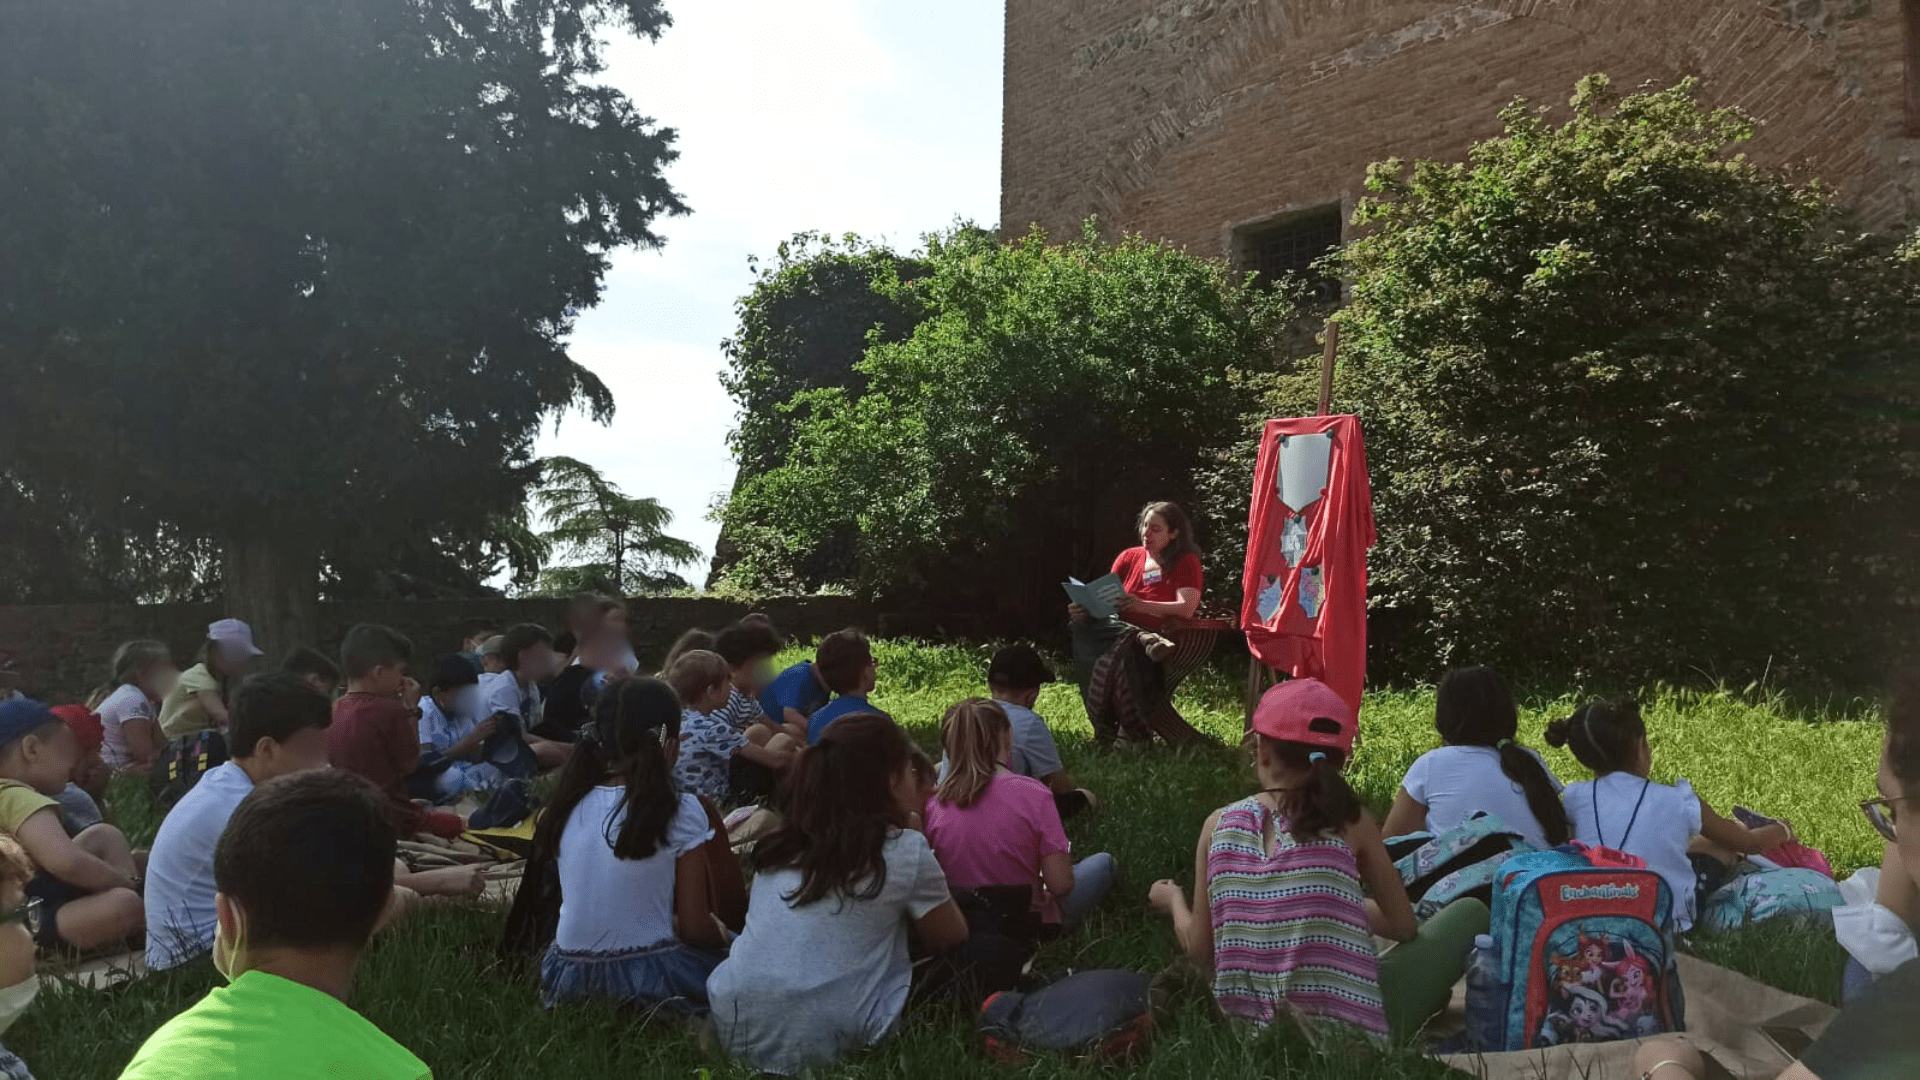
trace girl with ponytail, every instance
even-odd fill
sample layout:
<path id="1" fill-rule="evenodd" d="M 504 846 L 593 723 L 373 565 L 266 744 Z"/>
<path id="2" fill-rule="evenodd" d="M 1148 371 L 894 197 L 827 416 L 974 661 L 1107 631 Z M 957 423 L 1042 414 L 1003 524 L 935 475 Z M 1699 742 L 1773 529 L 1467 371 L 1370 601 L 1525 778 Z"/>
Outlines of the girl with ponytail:
<path id="1" fill-rule="evenodd" d="M 1458 828 L 1479 813 L 1496 814 L 1507 827 L 1538 850 L 1565 844 L 1571 836 L 1568 816 L 1559 796 L 1563 785 L 1535 752 L 1517 743 L 1518 708 L 1504 678 L 1491 667 L 1469 667 L 1450 670 L 1438 685 L 1435 725 L 1444 745 L 1419 757 L 1407 772 L 1382 829 L 1389 838 L 1425 830 L 1438 834 Z"/>
<path id="2" fill-rule="evenodd" d="M 928 952 L 942 953 L 968 939 L 968 928 L 919 823 L 926 796 L 911 742 L 891 718 L 858 713 L 834 721 L 817 743 L 801 750 L 780 791 L 784 822 L 755 845 L 752 859 L 755 869 L 745 928 L 709 982 L 714 1029 L 724 1049 L 756 1071 L 790 1075 L 833 1063 L 890 1035 L 904 1009 L 914 977 L 907 950 L 910 926 Z"/>
<path id="3" fill-rule="evenodd" d="M 613 683 L 597 700 L 535 835 L 533 861 L 556 859 L 561 899 L 556 934 L 540 965 L 543 1004 L 593 998 L 684 1012 L 704 1011 L 707 978 L 717 964 L 726 938 L 711 905 L 707 843 L 715 833 L 698 797 L 678 791 L 672 771 L 678 750 L 681 703 L 670 687 L 656 679 L 636 678 Z"/>
<path id="4" fill-rule="evenodd" d="M 1303 678 L 1282 683 L 1267 692 L 1254 712 L 1248 741 L 1259 786 L 1257 793 L 1213 813 L 1202 828 L 1196 854 L 1197 910 L 1171 879 L 1155 883 L 1148 899 L 1170 917 L 1184 952 L 1213 977 L 1214 998 L 1226 1015 L 1262 1027 L 1289 1015 L 1351 1026 L 1376 1036 L 1412 1037 L 1428 1017 L 1446 1005 L 1475 935 L 1487 930 L 1487 909 L 1476 901 L 1461 901 L 1418 928 L 1405 888 L 1385 848 L 1379 829 L 1343 775 L 1357 735 L 1355 711 L 1318 679 Z M 1375 934 L 1401 942 L 1382 958 L 1375 950 Z"/>
<path id="5" fill-rule="evenodd" d="M 1650 781 L 1652 757 L 1645 724 L 1637 703 L 1598 701 L 1581 706 L 1571 716 L 1549 723 L 1545 736 L 1549 745 L 1569 748 L 1581 764 L 1595 773 L 1594 781 L 1570 784 L 1563 793 L 1575 838 L 1587 844 L 1613 848 L 1639 857 L 1667 880 L 1674 896 L 1676 930 L 1691 930 L 1701 894 L 1726 876 L 1727 866 L 1743 855 L 1757 855 L 1795 839 L 1791 827 L 1781 820 L 1755 828 L 1722 817 L 1696 795 L 1687 779 L 1677 779 L 1671 786 Z M 1717 871 L 1695 859 L 1719 864 Z"/>

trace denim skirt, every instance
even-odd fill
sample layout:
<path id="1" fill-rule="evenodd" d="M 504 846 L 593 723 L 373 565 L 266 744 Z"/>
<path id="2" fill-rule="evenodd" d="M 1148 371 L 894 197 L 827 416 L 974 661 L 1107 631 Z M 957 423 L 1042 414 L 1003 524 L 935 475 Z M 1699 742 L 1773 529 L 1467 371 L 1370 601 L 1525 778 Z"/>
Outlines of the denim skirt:
<path id="1" fill-rule="evenodd" d="M 722 958 L 670 938 L 645 947 L 615 952 L 570 952 L 553 945 L 541 961 L 541 1000 L 548 1009 L 559 1003 L 590 999 L 603 1000 L 685 1015 L 703 1014 L 707 1007 L 707 979 Z"/>

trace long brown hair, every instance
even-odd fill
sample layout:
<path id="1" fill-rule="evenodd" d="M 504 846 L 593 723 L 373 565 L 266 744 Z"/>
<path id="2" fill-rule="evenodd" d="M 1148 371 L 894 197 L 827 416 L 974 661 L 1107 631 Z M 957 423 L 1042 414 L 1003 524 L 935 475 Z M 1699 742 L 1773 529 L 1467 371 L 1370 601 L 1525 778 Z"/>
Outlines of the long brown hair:
<path id="1" fill-rule="evenodd" d="M 1157 560 L 1163 572 L 1170 575 L 1175 565 L 1188 554 L 1201 555 L 1195 539 L 1191 522 L 1185 511 L 1176 503 L 1168 501 L 1150 502 L 1143 507 L 1137 519 L 1136 530 L 1143 529 L 1150 517 L 1158 516 L 1173 535 Z"/>
<path id="2" fill-rule="evenodd" d="M 786 820 L 755 846 L 751 859 L 756 872 L 791 868 L 800 872 L 801 884 L 783 900 L 796 908 L 833 895 L 852 900 L 869 900 L 879 895 L 886 881 L 884 847 L 891 834 L 902 824 L 892 796 L 892 779 L 911 766 L 911 742 L 890 718 L 873 714 L 853 714 L 831 724 L 819 742 L 802 751 L 781 788 L 778 799 Z"/>
<path id="3" fill-rule="evenodd" d="M 983 796 L 1002 763 L 1002 749 L 1012 727 L 1003 708 L 995 702 L 981 698 L 970 698 L 951 707 L 945 714 L 942 731 L 948 770 L 946 779 L 939 784 L 934 795 L 943 803 L 961 810 L 973 806 Z"/>
<path id="4" fill-rule="evenodd" d="M 589 722 L 582 730 L 534 835 L 533 848 L 541 858 L 557 858 L 561 836 L 580 801 L 597 786 L 615 781 L 623 786 L 619 810 L 600 824 L 604 838 L 618 860 L 648 859 L 665 845 L 669 828 L 682 802 L 665 746 L 668 740 L 678 739 L 682 713 L 680 700 L 668 684 L 651 678 L 635 677 L 614 684 L 596 700 Z"/>

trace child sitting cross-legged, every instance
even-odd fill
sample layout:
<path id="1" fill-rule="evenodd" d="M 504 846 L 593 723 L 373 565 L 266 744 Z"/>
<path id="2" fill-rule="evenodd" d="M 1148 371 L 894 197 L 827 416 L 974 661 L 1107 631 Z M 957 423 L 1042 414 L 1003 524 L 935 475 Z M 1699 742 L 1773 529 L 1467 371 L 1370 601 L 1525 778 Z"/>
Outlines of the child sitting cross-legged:
<path id="1" fill-rule="evenodd" d="M 1375 824 L 1342 774 L 1358 731 L 1352 707 L 1318 679 L 1298 678 L 1269 689 L 1255 710 L 1248 740 L 1260 789 L 1255 794 L 1212 813 L 1201 830 L 1196 853 L 1197 908 L 1190 908 L 1184 892 L 1170 879 L 1155 883 L 1149 897 L 1156 908 L 1170 915 L 1185 954 L 1211 979 L 1215 999 L 1225 1015 L 1263 1027 L 1287 1016 L 1347 1025 L 1369 1034 L 1409 1038 L 1431 1014 L 1445 1007 L 1475 935 L 1487 931 L 1486 905 L 1473 900 L 1458 901 L 1418 928 L 1408 896 Z M 1403 943 L 1381 958 L 1375 949 L 1375 934 Z"/>
<path id="2" fill-rule="evenodd" d="M 347 1005 L 362 951 L 392 903 L 396 837 L 385 795 L 365 780 L 343 770 L 318 769 L 282 777 L 257 786 L 237 806 L 213 853 L 217 923 L 213 964 L 229 981 L 155 1031 L 137 1052 L 120 1080 L 174 1080 L 181 1077 L 272 1077 L 276 1080 L 314 1080 L 350 1076 L 362 1080 L 426 1080 L 429 1067 Z"/>
<path id="3" fill-rule="evenodd" d="M 791 738 L 783 733 L 772 736 L 765 744 L 757 744 L 731 726 L 720 713 L 733 693 L 732 668 L 718 653 L 695 649 L 678 657 L 666 677 L 685 707 L 681 725 L 679 757 L 674 775 L 681 788 L 721 805 L 748 802 L 756 796 L 755 791 L 735 791 L 732 786 L 733 762 L 738 758 L 778 775 L 789 767 L 798 748 Z"/>
<path id="4" fill-rule="evenodd" d="M 907 948 L 910 928 L 929 952 L 945 952 L 968 939 L 967 920 L 950 897 L 944 873 L 919 825 L 924 792 L 908 738 L 891 719 L 856 715 L 834 725 L 818 744 L 802 750 L 781 793 L 785 821 L 757 843 L 751 856 L 755 871 L 744 931 L 707 983 L 718 1040 L 729 1053 L 757 1071 L 789 1075 L 836 1062 L 859 1048 L 883 1040 L 897 1027 L 914 981 Z"/>
<path id="5" fill-rule="evenodd" d="M 1595 772 L 1595 780 L 1567 785 L 1563 798 L 1576 840 L 1636 855 L 1667 880 L 1673 893 L 1675 928 L 1683 933 L 1693 927 L 1701 881 L 1689 852 L 1724 863 L 1733 855 L 1757 855 L 1795 838 L 1784 820 L 1755 829 L 1722 817 L 1697 796 L 1684 778 L 1670 785 L 1650 781 L 1652 758 L 1645 722 L 1634 702 L 1593 702 L 1548 725 L 1545 736 L 1549 745 L 1569 748 L 1582 765 Z"/>
<path id="6" fill-rule="evenodd" d="M 0 703 L 0 831 L 18 841 L 37 870 L 27 887 L 29 897 L 39 900 L 40 914 L 35 942 L 44 950 L 60 946 L 86 950 L 117 942 L 141 930 L 144 920 L 137 870 L 126 837 L 111 824 L 97 824 L 71 837 L 62 821 L 57 798 L 66 788 L 81 754 L 77 735 L 57 716 L 38 700 L 18 697 Z"/>
<path id="7" fill-rule="evenodd" d="M 421 754 L 421 772 L 415 775 L 421 783 L 423 798 L 430 790 L 432 801 L 448 804 L 467 794 L 492 791 L 506 780 L 498 767 L 481 757 L 487 742 L 499 728 L 497 717 L 480 717 L 483 708 L 478 673 L 463 655 L 452 654 L 440 657 L 433 666 L 427 692 L 419 701 L 418 737 Z"/>
<path id="8" fill-rule="evenodd" d="M 975 697 L 949 708 L 942 725 L 947 771 L 926 808 L 928 837 L 954 890 L 1027 885 L 1032 888 L 1031 905 L 1043 932 L 1073 929 L 1112 887 L 1116 864 L 1110 854 L 1097 853 L 1075 863 L 1052 794 L 1042 781 L 1015 773 L 1007 766 L 1013 752 L 1011 726 L 1000 704 Z"/>
<path id="9" fill-rule="evenodd" d="M 553 943 L 540 964 L 541 998 L 546 1006 L 589 998 L 682 1012 L 699 1012 L 706 1003 L 708 978 L 727 939 L 713 908 L 709 874 L 729 868 L 710 865 L 714 826 L 697 796 L 679 791 L 672 778 L 683 710 L 671 687 L 651 678 L 629 678 L 610 684 L 598 698 L 536 833 L 530 866 L 556 859 L 561 901 Z"/>

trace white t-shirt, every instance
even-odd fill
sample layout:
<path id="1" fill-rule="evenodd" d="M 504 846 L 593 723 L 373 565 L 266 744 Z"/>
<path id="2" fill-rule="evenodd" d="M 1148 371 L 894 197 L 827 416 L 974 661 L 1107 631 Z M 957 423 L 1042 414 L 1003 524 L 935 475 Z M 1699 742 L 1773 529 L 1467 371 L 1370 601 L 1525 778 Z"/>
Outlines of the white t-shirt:
<path id="1" fill-rule="evenodd" d="M 1671 786 L 1647 781 L 1622 770 L 1589 782 L 1569 784 L 1563 795 L 1576 839 L 1586 843 L 1614 848 L 1645 860 L 1649 868 L 1666 879 L 1673 893 L 1677 930 L 1690 930 L 1694 919 L 1697 879 L 1688 857 L 1689 842 L 1701 831 L 1702 817 L 1701 803 L 1688 781 L 1681 779 Z"/>
<path id="2" fill-rule="evenodd" d="M 140 719 L 155 721 L 157 708 L 138 685 L 123 684 L 100 703 L 97 713 L 102 723 L 103 734 L 102 759 L 110 768 L 121 769 L 134 763 L 128 752 L 122 725 L 129 720 Z"/>
<path id="3" fill-rule="evenodd" d="M 483 673 L 479 678 L 481 705 L 476 721 L 488 719 L 503 712 L 519 718 L 522 740 L 541 719 L 542 703 L 537 686 L 523 687 L 512 672 Z M 511 763 L 519 752 L 513 743 L 504 740 L 492 751 L 491 760 L 499 764 Z"/>
<path id="4" fill-rule="evenodd" d="M 594 788 L 576 806 L 562 834 L 557 857 L 563 899 L 554 943 L 560 950 L 573 953 L 613 953 L 643 948 L 674 938 L 675 859 L 713 837 L 709 821 L 697 797 L 681 793 L 679 809 L 669 826 L 666 843 L 645 860 L 616 859 L 609 837 L 617 837 L 623 817 L 624 785 L 606 785 Z"/>
<path id="5" fill-rule="evenodd" d="M 721 1042 L 728 1052 L 756 1070 L 785 1075 L 836 1062 L 852 1051 L 885 1039 L 902 1013 L 912 983 L 907 941 L 909 925 L 950 900 L 946 879 L 925 837 L 917 831 L 892 834 L 883 848 L 887 876 L 879 896 L 866 900 L 829 897 L 796 909 L 783 898 L 799 889 L 802 875 L 796 870 L 762 871 L 753 880 L 745 929 L 708 981 L 711 1014 Z"/>
<path id="6" fill-rule="evenodd" d="M 1551 846 L 1529 804 L 1521 785 L 1507 776 L 1501 767 L 1498 749 L 1475 746 L 1443 746 L 1420 756 L 1408 770 L 1401 786 L 1409 796 L 1427 807 L 1427 830 L 1438 834 L 1460 827 L 1477 812 L 1497 815 L 1527 842 L 1542 850 Z M 1564 786 L 1542 761 L 1543 768 L 1557 792 Z M 1525 750 L 1539 760 L 1539 754 Z"/>
<path id="7" fill-rule="evenodd" d="M 164 970 L 185 963 L 212 949 L 216 923 L 214 861 L 215 847 L 237 806 L 255 788 L 251 777 L 231 760 L 207 772 L 166 815 L 153 842 L 147 866 L 144 897 L 147 930 L 146 963 L 150 970 Z"/>

